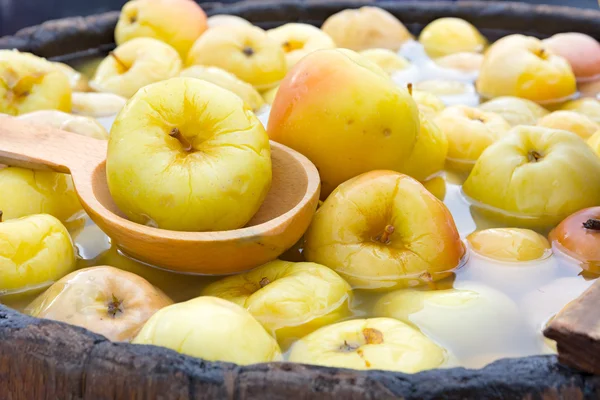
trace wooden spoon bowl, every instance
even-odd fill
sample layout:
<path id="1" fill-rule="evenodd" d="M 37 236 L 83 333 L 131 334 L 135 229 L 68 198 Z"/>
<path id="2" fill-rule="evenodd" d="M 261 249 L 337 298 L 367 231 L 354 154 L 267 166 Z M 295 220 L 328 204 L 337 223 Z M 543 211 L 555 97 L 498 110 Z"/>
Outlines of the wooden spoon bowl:
<path id="1" fill-rule="evenodd" d="M 218 275 L 238 273 L 260 265 L 276 258 L 296 243 L 307 229 L 318 204 L 320 188 L 320 179 L 316 167 L 303 155 L 281 144 L 271 142 L 273 176 L 271 188 L 266 199 L 259 210 L 244 228 L 234 230 L 213 232 L 185 232 L 165 230 L 138 224 L 127 220 L 112 200 L 106 180 L 105 163 L 107 142 L 43 126 L 27 123 L 11 117 L 0 118 L 0 163 L 32 169 L 48 169 L 72 175 L 76 191 L 83 207 L 93 221 L 129 256 L 140 261 L 181 273 Z"/>

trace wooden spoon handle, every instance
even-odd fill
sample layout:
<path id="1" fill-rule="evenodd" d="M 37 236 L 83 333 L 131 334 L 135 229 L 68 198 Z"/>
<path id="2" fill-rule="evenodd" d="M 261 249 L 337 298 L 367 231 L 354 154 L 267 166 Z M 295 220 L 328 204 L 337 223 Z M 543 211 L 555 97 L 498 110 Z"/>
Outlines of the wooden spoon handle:
<path id="1" fill-rule="evenodd" d="M 107 142 L 64 131 L 38 124 L 34 124 L 22 121 L 13 117 L 0 117 L 0 163 L 20 167 L 34 169 L 48 169 L 63 173 L 70 173 L 75 169 L 98 166 L 106 157 Z"/>

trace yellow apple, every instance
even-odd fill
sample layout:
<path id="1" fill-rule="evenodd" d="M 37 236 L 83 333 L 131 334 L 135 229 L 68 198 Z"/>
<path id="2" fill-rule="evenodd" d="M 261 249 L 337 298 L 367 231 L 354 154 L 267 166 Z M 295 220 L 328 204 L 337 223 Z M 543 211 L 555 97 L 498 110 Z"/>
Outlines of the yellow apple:
<path id="1" fill-rule="evenodd" d="M 178 51 L 181 57 L 185 57 L 195 41 L 207 28 L 207 19 L 203 10 L 195 1 L 185 0 L 131 0 L 126 3 L 122 9 L 115 30 L 115 40 L 118 46 L 135 38 L 145 37 L 157 39 L 165 42 Z"/>
<path id="2" fill-rule="evenodd" d="M 564 101 L 576 94 L 576 80 L 569 63 L 563 58 L 554 54 L 537 38 L 520 35 L 509 35 L 494 43 L 486 52 L 477 83 L 477 90 L 484 98 L 492 98 L 502 96 L 514 96 L 531 100 L 540 103 Z"/>
<path id="3" fill-rule="evenodd" d="M 510 129 L 510 125 L 501 117 L 497 114 L 470 107 L 458 105 L 449 107 L 441 111 L 433 120 L 446 136 L 448 141 L 447 165 L 451 168 L 463 171 L 469 171 L 485 149 L 501 137 Z"/>
<path id="4" fill-rule="evenodd" d="M 426 26 L 421 33 L 419 37 L 419 41 L 423 46 L 426 52 L 430 57 L 435 58 L 461 52 L 482 52 L 487 44 L 486 38 L 478 31 L 476 27 L 463 19 L 447 17 L 437 19 Z"/>
<path id="5" fill-rule="evenodd" d="M 108 132 L 94 119 L 89 117 L 72 115 L 61 111 L 53 110 L 41 110 L 20 115 L 16 118 L 34 123 L 52 127 L 70 132 L 97 139 L 108 140 Z"/>
<path id="6" fill-rule="evenodd" d="M 319 264 L 304 262 L 295 263 L 279 260 L 275 260 L 244 274 L 227 277 L 210 285 L 203 290 L 202 295 L 219 297 L 233 302 L 247 309 L 279 342 L 283 347 L 287 347 L 291 342 L 304 336 L 321 327 L 338 321 L 350 315 L 349 307 L 352 301 L 352 293 L 350 285 L 331 269 Z"/>
<path id="7" fill-rule="evenodd" d="M 512 96 L 504 96 L 492 99 L 480 105 L 479 108 L 487 112 L 492 112 L 497 114 L 504 118 L 512 127 L 519 125 L 535 125 L 539 119 L 550 113 L 545 108 L 532 101 Z"/>
<path id="8" fill-rule="evenodd" d="M 412 90 L 412 97 L 421 112 L 430 119 L 434 117 L 445 108 L 444 102 L 436 95 L 432 93 L 425 91 L 416 90 Z"/>
<path id="9" fill-rule="evenodd" d="M 467 83 L 453 80 L 439 79 L 431 79 L 416 83 L 413 87 L 417 90 L 431 93 L 438 96 L 444 96 L 461 95 L 471 93 L 474 91 L 471 85 Z"/>
<path id="10" fill-rule="evenodd" d="M 55 218 L 46 214 L 36 214 L 27 217 L 0 222 L 0 296 L 33 291 L 46 287 L 70 272 L 75 268 L 75 259 L 74 248 L 68 230 Z"/>
<path id="11" fill-rule="evenodd" d="M 515 262 L 532 261 L 548 257 L 551 253 L 551 245 L 545 237 L 534 231 L 528 229 L 510 228 L 494 228 L 474 232 L 467 237 L 467 240 L 471 249 L 481 255 L 500 261 Z"/>
<path id="12" fill-rule="evenodd" d="M 600 159 L 586 143 L 577 136 L 569 132 L 540 127 L 523 126 L 514 128 L 506 135 L 485 150 L 478 160 L 463 186 L 463 192 L 475 202 L 473 206 L 477 210 L 499 219 L 512 222 L 517 226 L 551 227 L 575 211 L 600 204 Z"/>
<path id="13" fill-rule="evenodd" d="M 207 21 L 208 28 L 214 28 L 222 26 L 243 25 L 253 25 L 248 21 L 240 17 L 234 15 L 216 14 L 218 15 L 213 15 L 208 18 Z"/>
<path id="14" fill-rule="evenodd" d="M 165 347 L 181 353 L 211 361 L 233 362 L 242 365 L 283 360 L 281 351 L 276 341 L 247 310 L 231 302 L 216 297 L 204 296 L 184 302 L 165 307 L 152 316 L 144 326 L 133 342 L 137 344 L 149 344 Z"/>
<path id="15" fill-rule="evenodd" d="M 405 323 L 392 318 L 371 318 L 346 321 L 324 327 L 306 336 L 293 345 L 289 357 L 290 361 L 295 362 L 333 367 L 363 370 L 386 370 L 413 373 L 443 366 L 450 357 L 447 352 L 416 329 Z"/>
<path id="16" fill-rule="evenodd" d="M 473 52 L 458 52 L 441 57 L 436 59 L 435 61 L 437 65 L 446 68 L 459 70 L 465 72 L 478 72 L 481 68 L 483 61 L 484 57 L 482 54 Z"/>
<path id="17" fill-rule="evenodd" d="M 67 112 L 71 111 L 71 89 L 68 77 L 50 62 L 44 59 L 29 53 L 22 53 L 15 50 L 0 50 L 0 113 L 16 115 L 38 110 L 53 109 Z"/>
<path id="18" fill-rule="evenodd" d="M 598 131 L 587 140 L 588 145 L 594 150 L 596 154 L 600 157 L 600 131 Z"/>
<path id="19" fill-rule="evenodd" d="M 278 91 L 279 87 L 279 85 L 276 86 L 262 93 L 262 96 L 266 104 L 267 104 L 271 105 L 274 101 Z"/>
<path id="20" fill-rule="evenodd" d="M 538 120 L 537 125 L 543 127 L 568 131 L 573 133 L 585 140 L 589 138 L 600 130 L 600 126 L 589 118 L 584 115 L 574 111 L 558 110 L 547 115 Z"/>
<path id="21" fill-rule="evenodd" d="M 293 68 L 281 84 L 271 109 L 268 125 L 268 132 L 271 139 L 295 149 L 309 158 L 319 169 L 322 184 L 321 197 L 324 198 L 341 183 L 359 174 L 376 169 L 400 170 L 415 145 L 419 129 L 419 119 L 417 106 L 407 91 L 397 87 L 383 70 L 359 55 L 349 50 L 319 50 L 308 55 Z"/>
<path id="22" fill-rule="evenodd" d="M 152 83 L 164 80 L 178 75 L 181 69 L 182 61 L 176 50 L 167 44 L 158 40 L 149 38 L 135 38 L 120 45 L 103 60 L 98 67 L 90 86 L 96 91 L 113 93 L 128 98 L 132 96 L 141 88 Z"/>
<path id="23" fill-rule="evenodd" d="M 127 99 L 121 96 L 111 93 L 79 92 L 73 93 L 72 100 L 72 113 L 92 117 L 104 117 L 116 115 L 124 106 L 127 100 Z"/>
<path id="24" fill-rule="evenodd" d="M 465 252 L 453 219 L 446 206 L 415 180 L 405 175 L 390 171 L 373 171 L 358 176 L 342 184 L 329 196 L 318 210 L 305 236 L 306 241 L 304 251 L 306 259 L 332 268 L 354 287 L 362 289 L 392 289 L 398 287 L 415 286 L 443 278 L 459 265 Z"/>
<path id="25" fill-rule="evenodd" d="M 366 6 L 358 9 L 346 9 L 330 16 L 322 25 L 322 30 L 332 38 L 339 47 L 358 51 L 373 48 L 383 48 L 397 51 L 405 41 L 412 39 L 412 35 L 400 21 L 387 11 L 377 7 Z"/>
<path id="26" fill-rule="evenodd" d="M 412 64 L 407 59 L 388 49 L 368 49 L 360 52 L 359 54 L 380 67 L 389 74 L 391 74 L 396 71 L 408 68 Z"/>
<path id="27" fill-rule="evenodd" d="M 594 98 L 587 97 L 567 102 L 561 106 L 562 110 L 574 111 L 585 115 L 596 123 L 600 124 L 600 102 Z"/>
<path id="28" fill-rule="evenodd" d="M 255 26 L 236 25 L 234 26 L 223 26 L 210 29 L 195 42 L 187 57 L 186 66 L 197 65 L 216 66 L 232 73 L 242 80 L 251 84 L 259 90 L 264 90 L 275 86 L 285 76 L 287 69 L 285 54 L 279 43 L 268 35 L 265 31 Z"/>
<path id="29" fill-rule="evenodd" d="M 268 137 L 261 123 L 238 96 L 227 90 L 202 80 L 191 78 L 174 78 L 147 86 L 136 93 L 117 117 L 110 133 L 107 160 L 107 181 L 112 196 L 116 204 L 132 221 L 165 229 L 185 231 L 208 231 L 236 229 L 245 225 L 260 207 L 270 187 L 272 174 Z"/>
<path id="30" fill-rule="evenodd" d="M 279 43 L 286 56 L 286 60 L 288 68 L 292 67 L 302 58 L 306 55 L 314 51 L 324 49 L 332 49 L 336 47 L 334 40 L 320 29 L 311 25 L 299 23 L 288 23 L 278 27 L 267 31 L 267 35 Z"/>
<path id="31" fill-rule="evenodd" d="M 26 314 L 36 317 L 59 321 L 82 327 L 104 336 L 113 341 L 131 341 L 149 318 L 160 309 L 173 303 L 164 293 L 137 275 L 107 266 L 97 266 L 72 272 L 55 283 L 51 287 L 32 302 L 25 310 Z"/>
<path id="32" fill-rule="evenodd" d="M 197 65 L 186 68 L 182 71 L 179 76 L 201 79 L 214 84 L 230 91 L 237 95 L 255 112 L 259 110 L 264 104 L 263 98 L 253 86 L 237 78 L 234 74 L 217 67 L 207 67 Z"/>
<path id="33" fill-rule="evenodd" d="M 553 52 L 565 58 L 571 66 L 576 77 L 579 82 L 587 82 L 597 80 L 600 76 L 600 43 L 592 37 L 581 33 L 571 32 L 556 34 L 549 38 L 543 41 Z"/>
<path id="34" fill-rule="evenodd" d="M 66 75 L 68 79 L 73 93 L 78 92 L 87 92 L 91 90 L 89 86 L 87 77 L 82 74 L 70 66 L 66 64 L 59 62 L 54 62 L 53 66 L 62 72 Z"/>
<path id="35" fill-rule="evenodd" d="M 440 200 L 443 201 L 445 198 L 447 190 L 446 183 L 446 178 L 445 174 L 441 174 L 443 175 L 438 175 L 431 178 L 422 182 L 423 186 L 431 193 Z"/>

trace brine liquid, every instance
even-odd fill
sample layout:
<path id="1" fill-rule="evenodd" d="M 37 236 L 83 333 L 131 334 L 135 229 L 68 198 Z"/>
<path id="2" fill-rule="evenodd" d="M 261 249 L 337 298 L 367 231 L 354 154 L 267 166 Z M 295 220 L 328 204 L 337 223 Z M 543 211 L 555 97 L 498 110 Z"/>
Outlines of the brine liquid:
<path id="1" fill-rule="evenodd" d="M 554 352 L 553 343 L 543 337 L 541 333 L 548 320 L 570 301 L 577 297 L 593 283 L 592 279 L 583 276 L 581 268 L 570 258 L 556 253 L 540 261 L 516 263 L 509 263 L 494 261 L 470 252 L 466 263 L 449 279 L 436 283 L 440 287 L 458 287 L 471 284 L 488 287 L 506 294 L 518 311 L 515 316 L 491 307 L 485 318 L 475 315 L 476 321 L 468 321 L 469 316 L 450 323 L 471 325 L 473 329 L 465 333 L 464 342 L 473 344 L 472 351 L 461 349 L 458 364 L 466 367 L 479 368 L 495 360 L 508 357 L 520 357 Z M 108 238 L 88 219 L 84 228 L 72 234 L 79 253 L 78 268 L 102 265 L 111 265 L 140 275 L 159 287 L 176 302 L 184 301 L 198 296 L 206 285 L 220 278 L 215 277 L 180 275 L 139 263 L 128 258 L 112 246 Z M 465 73 L 439 68 L 430 61 L 415 41 L 403 47 L 401 53 L 413 62 L 413 67 L 392 77 L 399 85 L 431 79 L 446 79 L 467 83 L 467 90 L 463 93 L 447 96 L 439 96 L 448 104 L 478 105 L 479 99 L 472 84 L 476 76 L 471 73 Z M 502 226 L 478 216 L 474 219 L 467 201 L 462 197 L 460 184 L 464 178 L 446 172 L 447 179 L 445 202 L 454 218 L 462 238 L 476 230 Z M 372 307 L 381 294 L 356 291 L 353 309 L 356 317 L 364 318 L 372 315 Z M 8 305 L 21 311 L 32 300 L 34 295 L 5 300 Z M 438 332 L 437 336 L 431 338 L 452 353 L 456 353 L 451 344 L 456 342 L 455 338 L 448 338 Z M 297 262 L 300 255 L 297 251 L 284 254 L 282 258 Z M 268 106 L 258 116 L 265 125 L 268 118 Z M 101 123 L 109 130 L 113 118 L 101 118 Z M 486 324 L 493 320 L 494 332 L 489 332 Z"/>

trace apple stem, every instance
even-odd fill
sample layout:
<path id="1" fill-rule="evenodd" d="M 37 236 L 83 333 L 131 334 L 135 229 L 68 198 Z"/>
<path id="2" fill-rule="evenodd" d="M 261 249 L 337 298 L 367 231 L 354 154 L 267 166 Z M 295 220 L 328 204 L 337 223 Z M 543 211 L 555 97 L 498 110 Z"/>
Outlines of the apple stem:
<path id="1" fill-rule="evenodd" d="M 263 277 L 259 282 L 260 287 L 263 288 L 272 282 L 266 277 Z"/>
<path id="2" fill-rule="evenodd" d="M 528 153 L 528 157 L 530 162 L 536 162 L 543 158 L 543 156 L 538 152 L 534 150 L 535 151 L 531 151 Z"/>
<path id="3" fill-rule="evenodd" d="M 245 55 L 249 57 L 253 55 L 254 54 L 254 50 L 249 46 L 246 46 L 242 51 Z"/>
<path id="4" fill-rule="evenodd" d="M 412 83 L 408 83 L 407 85 L 407 89 L 410 95 L 412 96 L 413 92 L 413 85 Z"/>
<path id="5" fill-rule="evenodd" d="M 343 352 L 351 352 L 356 350 L 361 346 L 354 344 L 350 344 L 345 340 L 344 339 L 344 344 L 341 346 L 340 346 L 339 350 Z"/>
<path id="6" fill-rule="evenodd" d="M 182 144 L 184 149 L 186 152 L 190 152 L 193 148 L 191 143 L 182 135 L 178 128 L 174 127 L 169 134 L 172 137 L 177 139 Z"/>
<path id="7" fill-rule="evenodd" d="M 123 69 L 127 70 L 129 69 L 123 61 L 118 57 L 116 55 L 112 50 L 109 54 Z"/>
<path id="8" fill-rule="evenodd" d="M 0 223 L 3 222 L 3 213 L 4 212 L 0 211 Z"/>
<path id="9" fill-rule="evenodd" d="M 375 238 L 378 241 L 383 244 L 389 244 L 391 240 L 390 237 L 394 232 L 395 230 L 394 226 L 388 224 L 384 229 L 383 233 Z"/>
<path id="10" fill-rule="evenodd" d="M 598 231 L 600 231 L 600 219 L 591 218 L 589 219 L 583 223 L 583 227 L 586 229 Z M 0 220 L 1 223 L 1 218 Z"/>
<path id="11" fill-rule="evenodd" d="M 122 301 L 117 299 L 115 295 L 113 293 L 112 297 L 112 301 L 108 303 L 108 311 L 107 309 L 108 314 L 112 316 L 113 318 L 115 317 L 117 313 L 122 313 L 123 311 L 121 307 L 122 303 Z"/>

